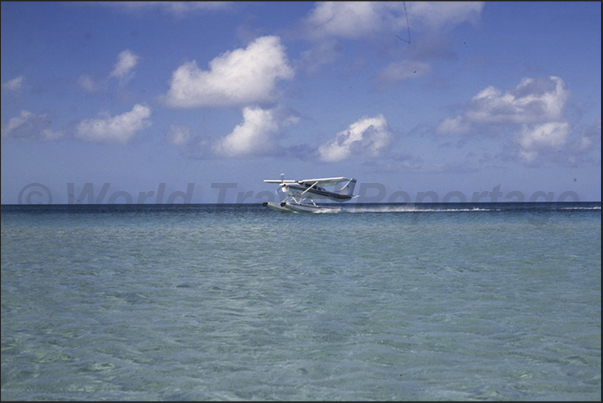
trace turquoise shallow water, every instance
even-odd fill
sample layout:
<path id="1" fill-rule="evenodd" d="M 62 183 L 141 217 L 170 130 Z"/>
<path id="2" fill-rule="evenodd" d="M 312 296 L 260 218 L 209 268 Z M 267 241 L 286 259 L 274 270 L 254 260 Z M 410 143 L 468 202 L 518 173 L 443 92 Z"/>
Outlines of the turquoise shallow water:
<path id="1" fill-rule="evenodd" d="M 1 269 L 2 333 L 2 400 L 70 399 L 87 400 L 391 400 L 601 400 L 601 223 L 600 202 L 563 205 L 495 205 L 363 206 L 333 214 L 283 214 L 258 206 L 137 206 L 2 207 Z"/>

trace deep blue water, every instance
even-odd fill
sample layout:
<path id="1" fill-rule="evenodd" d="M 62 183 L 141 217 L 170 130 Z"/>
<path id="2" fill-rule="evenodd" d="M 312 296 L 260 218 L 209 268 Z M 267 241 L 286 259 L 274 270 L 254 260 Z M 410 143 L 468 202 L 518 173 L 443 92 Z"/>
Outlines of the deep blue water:
<path id="1" fill-rule="evenodd" d="M 601 203 L 481 203 L 477 204 L 344 205 L 334 214 L 286 214 L 257 205 L 130 205 L 2 206 L 1 254 L 2 348 L 2 400 L 597 400 L 601 400 Z"/>

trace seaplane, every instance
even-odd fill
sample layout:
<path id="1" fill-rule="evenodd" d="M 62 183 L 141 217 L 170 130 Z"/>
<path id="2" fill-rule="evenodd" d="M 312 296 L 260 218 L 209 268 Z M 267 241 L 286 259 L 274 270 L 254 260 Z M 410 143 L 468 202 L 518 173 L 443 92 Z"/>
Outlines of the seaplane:
<path id="1" fill-rule="evenodd" d="M 275 183 L 279 184 L 279 188 L 275 191 L 278 195 L 279 190 L 286 195 L 285 199 L 280 202 L 264 202 L 263 205 L 277 211 L 286 212 L 323 212 L 329 209 L 316 204 L 315 199 L 325 199 L 338 202 L 346 202 L 359 196 L 352 194 L 357 180 L 353 178 L 339 177 L 296 180 L 285 180 L 283 173 L 280 180 L 264 180 L 265 183 Z M 337 188 L 332 190 L 326 190 L 325 187 L 333 187 Z"/>

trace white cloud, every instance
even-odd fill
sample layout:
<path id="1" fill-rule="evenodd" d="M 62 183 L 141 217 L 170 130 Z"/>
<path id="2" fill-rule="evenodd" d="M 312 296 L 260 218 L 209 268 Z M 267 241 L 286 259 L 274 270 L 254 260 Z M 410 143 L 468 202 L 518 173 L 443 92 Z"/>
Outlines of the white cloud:
<path id="1" fill-rule="evenodd" d="M 88 74 L 83 74 L 78 77 L 77 83 L 78 87 L 87 92 L 93 94 L 102 91 L 106 91 L 108 86 L 109 80 L 113 78 L 117 78 L 121 87 L 125 86 L 135 75 L 134 70 L 140 59 L 140 57 L 126 49 L 118 54 L 116 62 L 113 69 L 107 77 L 99 78 L 97 74 L 90 75 Z"/>
<path id="2" fill-rule="evenodd" d="M 409 20 L 409 24 L 413 30 L 421 29 L 436 30 L 444 29 L 465 22 L 476 23 L 479 19 L 485 2 L 421 2 L 409 2 L 407 9 Z"/>
<path id="3" fill-rule="evenodd" d="M 483 2 L 410 2 L 405 12 L 403 2 L 319 2 L 304 22 L 306 33 L 310 38 L 318 39 L 329 36 L 336 36 L 354 39 L 362 38 L 376 33 L 391 32 L 406 32 L 409 25 L 413 31 L 420 30 L 436 30 L 456 25 L 467 21 L 475 23 L 479 18 L 483 7 Z M 407 16 L 409 21 L 407 26 Z"/>
<path id="4" fill-rule="evenodd" d="M 139 131 L 151 125 L 151 123 L 148 119 L 151 114 L 151 108 L 138 104 L 133 107 L 132 111 L 114 117 L 108 116 L 100 118 L 83 120 L 78 125 L 76 129 L 76 136 L 84 140 L 94 142 L 117 143 L 126 143 Z"/>
<path id="5" fill-rule="evenodd" d="M 549 121 L 556 121 L 562 119 L 562 112 L 568 96 L 562 79 L 554 76 L 535 79 L 525 77 L 518 86 L 511 90 L 503 93 L 494 87 L 488 87 L 476 95 L 472 100 L 466 114 L 467 119 L 474 122 L 489 123 L 537 123 Z"/>
<path id="6" fill-rule="evenodd" d="M 539 154 L 539 150 L 554 149 L 564 148 L 571 130 L 570 125 L 566 122 L 549 122 L 544 124 L 534 125 L 522 125 L 522 129 L 518 134 L 518 141 L 520 148 L 518 155 L 526 162 L 532 162 Z"/>
<path id="7" fill-rule="evenodd" d="M 122 84 L 127 83 L 134 75 L 133 71 L 132 71 L 139 61 L 140 57 L 134 54 L 129 50 L 125 50 L 120 52 L 117 58 L 117 62 L 115 63 L 113 71 L 109 75 L 110 78 L 115 77 L 119 79 Z"/>
<path id="8" fill-rule="evenodd" d="M 568 139 L 568 143 L 565 148 L 563 156 L 570 165 L 574 165 L 580 161 L 597 161 L 600 165 L 601 159 L 601 118 L 599 117 L 594 124 L 584 126 L 581 131 L 581 135 Z M 590 158 L 594 155 L 594 159 Z"/>
<path id="9" fill-rule="evenodd" d="M 562 78 L 551 76 L 538 78 L 524 78 L 517 86 L 504 92 L 492 86 L 486 88 L 473 97 L 467 106 L 465 112 L 453 118 L 444 119 L 436 128 L 437 134 L 466 134 L 472 132 L 487 132 L 493 130 L 511 134 L 519 158 L 525 162 L 532 163 L 543 154 L 558 160 L 554 155 L 560 151 L 571 153 L 588 143 L 588 140 L 569 144 L 572 127 L 566 120 L 564 110 L 569 96 Z"/>
<path id="10" fill-rule="evenodd" d="M 570 125 L 566 122 L 549 122 L 538 125 L 523 125 L 521 132 L 519 134 L 519 142 L 523 149 L 534 149 L 542 147 L 560 147 L 564 145 L 571 130 Z"/>
<path id="11" fill-rule="evenodd" d="M 190 138 L 190 128 L 186 125 L 170 125 L 170 128 L 167 134 L 167 138 L 170 144 L 180 147 L 184 146 L 189 142 Z"/>
<path id="12" fill-rule="evenodd" d="M 19 115 L 10 119 L 1 126 L 1 137 L 5 138 L 10 137 L 32 140 L 54 140 L 63 136 L 62 132 L 52 130 L 51 126 L 52 122 L 50 115 L 46 114 L 41 114 L 37 115 L 29 111 L 22 110 Z"/>
<path id="13" fill-rule="evenodd" d="M 277 80 L 292 79 L 294 75 L 294 71 L 289 65 L 285 52 L 285 48 L 280 42 L 280 38 L 276 36 L 264 36 L 249 44 L 247 48 L 226 52 L 209 62 L 210 71 L 204 71 L 198 68 L 195 61 L 187 62 L 176 69 L 173 73 L 168 92 L 164 98 L 167 105 L 174 107 L 201 107 L 244 106 L 255 103 L 269 102 L 275 98 L 275 85 Z"/>
<path id="14" fill-rule="evenodd" d="M 20 91 L 24 83 L 25 79 L 26 78 L 22 75 L 21 75 L 2 83 L 1 88 L 3 91 L 18 92 Z"/>
<path id="15" fill-rule="evenodd" d="M 101 91 L 105 89 L 105 82 L 101 80 L 95 80 L 91 75 L 83 74 L 78 77 L 77 84 L 80 88 L 87 92 L 92 94 Z"/>
<path id="16" fill-rule="evenodd" d="M 308 36 L 316 38 L 327 36 L 338 36 L 348 38 L 360 38 L 370 33 L 383 30 L 387 28 L 391 28 L 391 25 L 397 26 L 402 22 L 399 15 L 397 18 L 391 12 L 391 6 L 382 3 L 362 2 L 319 2 L 306 20 Z M 401 18 L 405 18 L 403 14 Z"/>
<path id="17" fill-rule="evenodd" d="M 437 126 L 436 130 L 438 134 L 460 134 L 468 132 L 470 128 L 469 122 L 465 121 L 461 115 L 454 118 L 446 118 Z"/>
<path id="18" fill-rule="evenodd" d="M 215 144 L 213 150 L 215 154 L 228 157 L 235 157 L 266 154 L 274 150 L 276 146 L 270 135 L 278 130 L 279 126 L 273 110 L 264 110 L 260 108 L 255 108 L 247 107 L 243 109 L 243 122 L 235 127 L 233 131 Z"/>
<path id="19" fill-rule="evenodd" d="M 377 77 L 379 80 L 385 83 L 392 83 L 394 82 L 412 78 L 418 78 L 426 75 L 431 71 L 431 67 L 428 63 L 411 60 L 404 60 L 397 62 L 393 62 L 378 72 Z"/>
<path id="20" fill-rule="evenodd" d="M 338 38 L 379 41 L 400 39 L 408 43 L 406 54 L 407 60 L 395 62 L 380 70 L 376 77 L 381 82 L 380 89 L 397 81 L 425 76 L 431 71 L 431 66 L 423 61 L 434 59 L 453 59 L 458 56 L 453 50 L 453 45 L 446 37 L 446 32 L 452 28 L 466 22 L 476 23 L 480 18 L 484 2 L 410 2 L 405 6 L 406 2 L 318 2 L 301 24 L 303 36 L 318 41 L 332 41 Z M 318 60 L 332 61 L 333 53 L 323 53 L 327 58 Z M 309 53 L 306 57 L 315 55 Z M 317 57 L 322 53 L 316 52 Z"/>
<path id="21" fill-rule="evenodd" d="M 383 148 L 387 146 L 391 141 L 392 137 L 386 120 L 382 114 L 372 118 L 365 117 L 350 125 L 346 130 L 339 132 L 333 140 L 324 144 L 319 147 L 318 151 L 322 160 L 330 162 L 342 161 L 354 155 L 368 157 L 375 157 L 379 156 Z"/>
<path id="22" fill-rule="evenodd" d="M 463 114 L 453 118 L 444 119 L 437 127 L 438 134 L 450 134 L 467 133 L 474 124 L 490 125 L 499 124 L 541 124 L 549 122 L 560 122 L 564 120 L 563 111 L 569 95 L 565 89 L 565 85 L 562 79 L 554 76 L 538 78 L 524 78 L 516 87 L 504 92 L 492 86 L 487 87 L 472 98 Z"/>

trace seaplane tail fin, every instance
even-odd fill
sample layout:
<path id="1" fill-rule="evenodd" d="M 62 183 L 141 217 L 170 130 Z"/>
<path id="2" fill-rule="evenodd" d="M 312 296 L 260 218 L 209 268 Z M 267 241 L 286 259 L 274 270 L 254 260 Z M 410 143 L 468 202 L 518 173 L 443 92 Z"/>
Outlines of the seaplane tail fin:
<path id="1" fill-rule="evenodd" d="M 356 181 L 356 179 L 351 179 L 345 183 L 340 189 L 336 189 L 334 192 L 342 195 L 351 196 L 353 197 L 353 192 L 355 187 Z"/>

